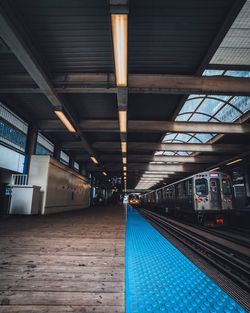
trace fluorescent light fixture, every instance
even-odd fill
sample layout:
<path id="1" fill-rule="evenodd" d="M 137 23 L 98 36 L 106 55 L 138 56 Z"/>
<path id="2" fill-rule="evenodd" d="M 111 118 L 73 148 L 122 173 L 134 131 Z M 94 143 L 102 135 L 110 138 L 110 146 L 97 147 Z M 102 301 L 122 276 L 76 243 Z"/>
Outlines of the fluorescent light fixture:
<path id="1" fill-rule="evenodd" d="M 160 181 L 164 179 L 162 178 L 156 178 L 144 177 L 140 179 L 140 182 L 147 181 L 153 181 L 151 182 L 156 181 Z"/>
<path id="2" fill-rule="evenodd" d="M 170 174 L 168 175 L 173 174 L 174 174 L 177 172 L 169 171 L 146 171 L 143 173 L 148 174 Z"/>
<path id="3" fill-rule="evenodd" d="M 216 168 L 211 169 L 208 171 L 216 171 L 220 169 L 220 167 L 216 167 Z"/>
<path id="4" fill-rule="evenodd" d="M 125 166 L 123 166 L 123 171 L 126 171 L 127 169 L 127 167 Z"/>
<path id="5" fill-rule="evenodd" d="M 125 172 L 123 174 L 125 178 L 127 175 L 127 173 Z"/>
<path id="6" fill-rule="evenodd" d="M 127 158 L 126 157 L 122 157 L 122 161 L 124 165 L 125 164 L 127 163 Z"/>
<path id="7" fill-rule="evenodd" d="M 54 112 L 61 121 L 65 126 L 68 130 L 69 132 L 74 133 L 76 132 L 76 130 L 73 126 L 69 120 L 63 112 L 58 110 L 55 110 Z"/>
<path id="8" fill-rule="evenodd" d="M 232 161 L 228 163 L 226 163 L 227 166 L 230 165 L 237 163 L 242 161 L 242 159 L 238 159 L 233 161 Z"/>
<path id="9" fill-rule="evenodd" d="M 105 176 L 107 176 L 107 173 L 103 171 L 102 174 Z"/>
<path id="10" fill-rule="evenodd" d="M 141 179 L 140 182 L 159 182 L 163 180 L 161 179 L 157 179 L 143 178 L 145 179 Z"/>
<path id="11" fill-rule="evenodd" d="M 127 111 L 119 111 L 119 122 L 120 132 L 122 133 L 126 133 L 127 131 Z"/>
<path id="12" fill-rule="evenodd" d="M 149 177 L 154 178 L 168 178 L 169 176 L 170 175 L 158 174 L 143 174 L 142 177 L 146 177 L 151 178 Z"/>
<path id="13" fill-rule="evenodd" d="M 127 87 L 127 64 L 128 36 L 128 15 L 126 14 L 112 14 L 111 16 L 112 28 L 113 42 L 114 54 L 115 63 L 116 83 L 117 87 Z"/>
<path id="14" fill-rule="evenodd" d="M 93 163 L 98 164 L 98 163 L 97 159 L 93 156 L 91 156 L 90 159 L 91 159 Z"/>
<path id="15" fill-rule="evenodd" d="M 121 142 L 121 147 L 122 153 L 126 153 L 127 151 L 127 142 Z"/>

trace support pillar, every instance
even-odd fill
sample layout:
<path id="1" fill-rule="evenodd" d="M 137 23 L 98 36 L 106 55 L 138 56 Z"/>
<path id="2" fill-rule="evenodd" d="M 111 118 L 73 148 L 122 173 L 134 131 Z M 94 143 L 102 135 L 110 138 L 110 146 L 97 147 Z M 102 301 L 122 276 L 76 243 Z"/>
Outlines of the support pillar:
<path id="1" fill-rule="evenodd" d="M 32 154 L 33 155 L 35 154 L 38 131 L 37 128 L 32 125 L 30 125 L 28 129 L 28 132 L 26 141 L 25 156 L 25 160 L 23 173 L 25 174 L 29 174 L 29 171 Z"/>
<path id="2" fill-rule="evenodd" d="M 61 147 L 57 145 L 56 146 L 55 144 L 54 149 L 53 157 L 59 161 L 60 159 L 60 157 Z"/>

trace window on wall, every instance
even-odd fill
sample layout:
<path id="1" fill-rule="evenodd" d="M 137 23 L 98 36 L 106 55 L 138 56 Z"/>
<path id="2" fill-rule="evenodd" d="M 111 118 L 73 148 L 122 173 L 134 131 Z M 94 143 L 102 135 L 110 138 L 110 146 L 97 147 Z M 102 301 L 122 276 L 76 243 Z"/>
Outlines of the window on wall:
<path id="1" fill-rule="evenodd" d="M 69 154 L 68 156 L 65 152 L 61 151 L 60 154 L 60 160 L 63 164 L 68 165 L 69 165 Z"/>
<path id="2" fill-rule="evenodd" d="M 38 155 L 48 155 L 53 156 L 54 150 L 54 145 L 45 137 L 41 134 L 39 132 L 37 139 L 36 150 L 35 154 Z"/>
<path id="3" fill-rule="evenodd" d="M 73 166 L 75 170 L 79 172 L 80 167 L 79 164 L 80 163 L 74 162 Z"/>
<path id="4" fill-rule="evenodd" d="M 5 145 L 21 152 L 25 152 L 26 141 L 28 129 L 28 124 L 20 118 L 5 106 L 4 104 L 0 102 L 0 142 Z"/>

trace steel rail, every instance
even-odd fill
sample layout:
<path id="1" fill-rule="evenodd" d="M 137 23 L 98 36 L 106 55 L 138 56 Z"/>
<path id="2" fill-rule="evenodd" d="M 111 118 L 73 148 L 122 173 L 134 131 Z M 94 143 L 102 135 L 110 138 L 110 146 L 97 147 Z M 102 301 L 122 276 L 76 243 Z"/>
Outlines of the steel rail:
<path id="1" fill-rule="evenodd" d="M 216 229 L 210 229 L 204 226 L 198 226 L 191 223 L 180 221 L 176 220 L 176 221 L 192 227 L 195 229 L 197 229 L 211 234 L 229 241 L 233 242 L 237 244 L 245 247 L 250 248 L 250 238 L 240 238 L 237 236 L 244 236 L 244 234 L 243 233 L 233 234 L 222 232 Z M 171 223 L 175 224 L 173 219 L 168 219 L 168 222 Z M 162 216 L 163 218 L 165 217 L 163 216 Z"/>

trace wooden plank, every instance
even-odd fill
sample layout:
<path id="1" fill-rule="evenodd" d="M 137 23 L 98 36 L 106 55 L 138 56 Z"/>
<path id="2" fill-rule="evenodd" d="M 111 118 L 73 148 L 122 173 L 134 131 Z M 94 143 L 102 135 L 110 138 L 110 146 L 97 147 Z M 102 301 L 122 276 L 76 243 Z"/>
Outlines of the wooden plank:
<path id="1" fill-rule="evenodd" d="M 113 293 L 101 293 L 93 292 L 95 293 L 75 292 L 56 292 L 58 291 L 50 292 L 19 291 L 14 292 L 10 291 L 0 291 L 0 304 L 4 299 L 8 299 L 10 304 L 15 305 L 49 305 L 53 306 L 58 305 L 70 305 L 93 306 L 123 306 L 124 300 L 124 294 L 119 292 Z"/>
<path id="2" fill-rule="evenodd" d="M 124 307 L 122 306 L 115 306 L 117 307 L 111 306 L 60 306 L 62 305 L 52 306 L 45 305 L 41 306 L 35 305 L 30 306 L 30 305 L 26 306 L 6 305 L 0 305 L 0 313 L 91 313 L 89 312 L 98 313 L 124 313 Z"/>
<path id="3" fill-rule="evenodd" d="M 97 293 L 95 292 L 115 293 L 119 289 L 123 289 L 124 285 L 123 281 L 117 282 L 119 281 L 107 281 L 103 282 L 91 281 L 85 280 L 71 281 L 51 280 L 42 281 L 38 280 L 28 280 L 18 279 L 20 280 L 12 279 L 1 279 L 0 284 L 0 291 L 39 291 L 52 292 L 55 290 L 60 291 L 64 291 L 66 290 L 72 292 L 92 292 Z"/>
<path id="4" fill-rule="evenodd" d="M 32 271 L 27 270 L 19 271 L 14 269 L 13 266 L 12 271 L 9 269 L 5 269 L 1 274 L 1 279 L 5 280 L 20 279 L 27 281 L 29 280 L 34 281 L 38 280 L 43 281 L 47 281 L 52 278 L 55 281 L 59 281 L 63 282 L 68 281 L 86 281 L 90 282 L 93 281 L 98 283 L 101 282 L 123 282 L 124 278 L 124 272 L 123 268 L 112 270 L 109 268 L 102 269 L 104 268 L 92 267 L 90 270 L 88 267 L 84 270 L 80 270 L 80 268 L 78 272 L 68 270 L 67 272 L 54 269 L 52 272 L 48 269 L 44 269 L 41 271 Z M 97 272 L 93 273 L 93 271 L 94 270 Z"/>
<path id="5" fill-rule="evenodd" d="M 36 255 L 25 254 L 21 255 L 3 254 L 0 257 L 0 264 L 20 265 L 24 265 L 32 263 L 32 266 L 37 266 L 41 265 L 46 264 L 46 266 L 54 265 L 59 266 L 71 266 L 71 267 L 84 265 L 85 266 L 112 266 L 116 265 L 119 266 L 123 265 L 124 261 L 123 256 L 119 256 L 114 254 L 108 256 L 96 255 L 84 256 L 52 255 L 39 255 L 39 259 Z"/>
<path id="6" fill-rule="evenodd" d="M 125 216 L 123 207 L 105 207 L 86 209 L 76 212 L 70 212 L 44 217 L 35 216 L 19 217 L 12 217 L 5 221 L 0 221 L 0 305 L 0 312 L 23 312 L 27 313 L 34 312 L 82 312 L 124 312 L 124 250 L 125 228 Z"/>

